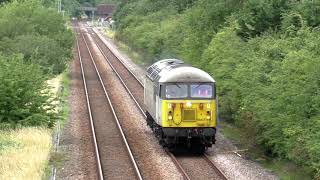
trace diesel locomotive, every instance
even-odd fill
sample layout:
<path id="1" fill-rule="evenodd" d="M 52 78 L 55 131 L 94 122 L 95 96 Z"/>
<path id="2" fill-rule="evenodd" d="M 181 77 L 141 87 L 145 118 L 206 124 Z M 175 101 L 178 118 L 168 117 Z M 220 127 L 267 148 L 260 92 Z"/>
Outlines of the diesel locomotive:
<path id="1" fill-rule="evenodd" d="M 203 153 L 207 147 L 211 147 L 215 143 L 215 139 L 217 119 L 217 104 L 215 80 L 207 73 L 199 69 L 186 64 L 183 61 L 175 59 L 165 59 L 155 63 L 148 68 L 144 84 L 144 102 L 146 109 L 147 119 L 147 123 L 153 130 L 161 145 L 173 150 L 179 145 L 184 145 L 196 152 Z"/>

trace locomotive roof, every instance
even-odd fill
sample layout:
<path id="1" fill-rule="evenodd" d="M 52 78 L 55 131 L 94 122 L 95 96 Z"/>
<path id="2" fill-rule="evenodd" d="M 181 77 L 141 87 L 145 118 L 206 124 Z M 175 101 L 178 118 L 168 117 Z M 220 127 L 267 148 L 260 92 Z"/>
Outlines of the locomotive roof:
<path id="1" fill-rule="evenodd" d="M 163 82 L 215 82 L 215 81 L 209 74 L 204 71 L 186 64 L 185 65 L 183 61 L 175 59 L 166 59 L 159 61 L 150 66 L 147 70 L 147 75 L 152 81 Z"/>

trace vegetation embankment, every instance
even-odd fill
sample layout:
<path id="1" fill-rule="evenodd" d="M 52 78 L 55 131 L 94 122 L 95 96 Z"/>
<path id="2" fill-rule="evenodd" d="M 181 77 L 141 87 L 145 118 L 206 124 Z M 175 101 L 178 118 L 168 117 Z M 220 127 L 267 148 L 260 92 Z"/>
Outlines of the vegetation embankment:
<path id="1" fill-rule="evenodd" d="M 52 142 L 51 136 L 52 130 L 60 116 L 59 113 L 56 93 L 48 83 L 48 80 L 65 71 L 68 63 L 72 56 L 73 36 L 72 31 L 67 28 L 65 19 L 53 9 L 43 3 L 48 1 L 33 0 L 31 1 L 23 0 L 0 2 L 0 157 L 2 160 L 0 164 L 0 179 L 14 178 L 29 178 L 33 179 L 42 177 L 48 163 L 50 150 Z M 65 107 L 63 112 L 68 112 Z M 63 96 L 65 99 L 66 96 L 65 92 Z"/>
<path id="2" fill-rule="evenodd" d="M 150 63 L 163 58 L 180 58 L 191 64 L 207 71 L 216 79 L 220 104 L 220 118 L 238 128 L 244 133 L 245 139 L 249 139 L 249 148 L 261 147 L 267 156 L 290 160 L 310 170 L 315 178 L 320 178 L 320 113 L 320 26 L 320 1 L 251 0 L 247 1 L 225 0 L 185 0 L 179 1 L 169 0 L 161 1 L 145 0 L 123 1 L 119 2 L 115 16 L 117 24 L 117 31 L 116 38 L 124 42 L 136 51 L 142 54 L 146 62 Z"/>

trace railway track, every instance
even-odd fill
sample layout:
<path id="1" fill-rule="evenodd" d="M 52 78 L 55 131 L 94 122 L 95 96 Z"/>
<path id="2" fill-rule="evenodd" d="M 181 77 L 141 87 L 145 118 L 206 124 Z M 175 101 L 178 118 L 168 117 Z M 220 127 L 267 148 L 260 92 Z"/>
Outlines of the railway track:
<path id="1" fill-rule="evenodd" d="M 97 172 L 100 179 L 142 179 L 142 177 L 136 162 L 121 126 L 113 107 L 107 91 L 89 47 L 87 42 L 81 29 L 77 28 L 77 44 L 78 56 L 80 63 L 81 71 L 86 98 L 88 111 L 88 115 L 90 120 L 91 128 L 94 144 L 97 166 Z"/>
<path id="2" fill-rule="evenodd" d="M 126 66 L 108 47 L 92 29 L 89 29 L 90 34 L 101 53 L 104 57 L 107 62 L 111 67 L 120 80 L 122 84 L 130 95 L 134 101 L 141 113 L 146 117 L 144 105 L 143 100 L 144 97 L 143 92 L 143 85 L 141 81 L 136 77 L 134 73 L 129 70 Z M 193 179 L 228 179 L 221 170 L 219 170 L 206 154 L 199 156 L 176 156 L 167 150 L 168 154 L 171 158 L 175 164 L 178 170 L 180 171 L 184 178 L 188 180 Z"/>

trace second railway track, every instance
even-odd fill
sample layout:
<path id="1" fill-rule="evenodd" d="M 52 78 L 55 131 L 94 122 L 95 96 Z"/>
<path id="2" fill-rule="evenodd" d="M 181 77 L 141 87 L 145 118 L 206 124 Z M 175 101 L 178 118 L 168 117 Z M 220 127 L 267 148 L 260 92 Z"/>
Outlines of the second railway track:
<path id="1" fill-rule="evenodd" d="M 88 112 L 94 138 L 95 144 L 98 172 L 100 179 L 142 179 L 140 172 L 130 148 L 117 117 L 103 82 L 85 38 L 81 29 L 77 28 L 77 41 L 78 57 L 80 62 L 83 81 L 88 107 Z"/>
<path id="2" fill-rule="evenodd" d="M 118 77 L 125 88 L 135 102 L 137 106 L 140 110 L 142 114 L 146 117 L 143 101 L 143 85 L 138 79 L 126 66 L 104 43 L 96 33 L 90 29 L 88 30 L 93 37 L 93 39 L 100 51 L 103 55 L 105 59 L 115 72 Z M 207 155 L 197 156 L 176 156 L 168 152 L 167 152 L 172 159 L 175 164 L 177 168 L 181 173 L 185 179 L 227 179 L 223 172 L 217 168 Z"/>
<path id="3" fill-rule="evenodd" d="M 118 58 L 103 42 L 95 33 L 94 31 L 90 29 L 90 34 L 94 35 L 92 36 L 96 44 L 100 51 L 101 52 L 108 63 L 112 68 L 120 79 L 122 83 L 125 87 L 128 92 L 134 100 L 138 106 L 138 107 L 142 112 L 143 113 L 145 111 L 144 106 L 144 100 L 143 83 L 140 81 L 138 79 L 134 74 L 134 73 L 129 70 L 122 61 L 118 59 Z"/>

